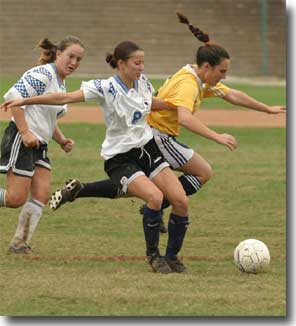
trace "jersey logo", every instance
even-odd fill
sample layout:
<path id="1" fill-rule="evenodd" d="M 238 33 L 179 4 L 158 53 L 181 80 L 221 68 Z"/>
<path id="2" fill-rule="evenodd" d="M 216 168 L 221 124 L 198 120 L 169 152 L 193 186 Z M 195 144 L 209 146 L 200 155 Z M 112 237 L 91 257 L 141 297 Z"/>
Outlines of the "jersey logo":
<path id="1" fill-rule="evenodd" d="M 139 111 L 135 111 L 133 115 L 132 124 L 136 124 L 138 120 L 142 117 L 142 113 Z"/>

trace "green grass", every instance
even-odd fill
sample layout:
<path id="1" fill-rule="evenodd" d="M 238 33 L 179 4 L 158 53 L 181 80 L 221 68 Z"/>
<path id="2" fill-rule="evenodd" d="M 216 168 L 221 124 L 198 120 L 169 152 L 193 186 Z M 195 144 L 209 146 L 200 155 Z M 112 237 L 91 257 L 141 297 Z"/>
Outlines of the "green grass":
<path id="1" fill-rule="evenodd" d="M 188 275 L 157 275 L 151 272 L 148 265 L 141 261 L 101 261 L 100 258 L 115 256 L 144 256 L 144 244 L 141 221 L 138 211 L 141 201 L 137 199 L 81 199 L 67 205 L 53 213 L 47 206 L 31 244 L 40 258 L 36 259 L 6 254 L 9 241 L 15 230 L 19 209 L 1 209 L 0 278 L 1 303 L 0 310 L 1 315 L 27 316 L 195 316 L 286 316 L 286 288 L 285 143 L 285 129 L 277 128 L 214 128 L 233 134 L 239 141 L 238 151 L 232 152 L 219 145 L 184 131 L 180 139 L 196 150 L 210 162 L 215 172 L 214 178 L 197 194 L 190 198 L 190 225 L 182 252 L 190 272 Z M 105 131 L 103 125 L 72 124 L 60 126 L 66 135 L 76 140 L 76 149 L 66 156 L 55 143 L 50 144 L 49 156 L 52 162 L 52 191 L 69 178 L 78 177 L 84 182 L 104 178 L 103 160 L 99 158 L 99 148 Z M 233 264 L 233 250 L 241 240 L 254 237 L 266 242 L 271 254 L 271 265 L 267 272 L 255 275 L 240 273 Z M 165 249 L 167 235 L 161 235 L 161 250 Z M 0 185 L 5 186 L 5 176 L 0 175 Z M 6 124 L 0 123 L 1 134 Z M 190 256 L 195 256 L 197 260 L 185 259 Z M 166 222 L 169 211 L 165 216 Z"/>
<path id="2" fill-rule="evenodd" d="M 228 86 L 245 92 L 258 100 L 271 105 L 285 105 L 286 101 L 286 91 L 285 87 L 281 86 L 260 86 L 250 85 L 236 84 L 232 84 Z M 208 98 L 203 101 L 201 107 L 206 109 L 211 108 L 230 108 L 234 106 L 229 104 L 229 103 L 218 98 Z M 18 76 L 0 76 L 0 98 L 2 98 L 6 91 L 18 80 Z M 83 80 L 87 80 L 87 78 L 82 79 L 69 77 L 67 80 L 67 90 L 70 91 L 76 90 L 80 88 L 81 82 Z M 164 80 L 156 79 L 152 79 L 151 81 L 156 91 L 164 82 Z M 91 105 L 95 104 L 92 102 L 82 103 L 84 104 Z"/>

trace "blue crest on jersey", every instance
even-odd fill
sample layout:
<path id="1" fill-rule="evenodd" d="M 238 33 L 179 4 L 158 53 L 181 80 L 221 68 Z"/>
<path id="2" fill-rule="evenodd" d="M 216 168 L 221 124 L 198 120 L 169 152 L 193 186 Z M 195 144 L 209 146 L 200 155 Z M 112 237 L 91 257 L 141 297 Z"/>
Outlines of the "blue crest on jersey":
<path id="1" fill-rule="evenodd" d="M 94 80 L 95 87 L 97 88 L 98 92 L 102 95 L 104 95 L 101 83 L 101 80 Z"/>
<path id="2" fill-rule="evenodd" d="M 29 74 L 27 74 L 24 78 L 35 90 L 38 96 L 44 93 L 46 86 L 43 82 L 38 79 L 34 77 Z"/>
<path id="3" fill-rule="evenodd" d="M 142 117 L 142 113 L 139 111 L 135 111 L 133 115 L 132 124 L 136 124 L 138 120 Z"/>

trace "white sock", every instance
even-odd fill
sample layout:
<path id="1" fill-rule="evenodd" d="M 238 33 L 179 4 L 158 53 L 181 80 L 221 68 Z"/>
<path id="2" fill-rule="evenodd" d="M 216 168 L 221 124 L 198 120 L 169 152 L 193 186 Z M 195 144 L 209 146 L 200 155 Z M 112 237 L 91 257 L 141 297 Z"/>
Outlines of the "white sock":
<path id="1" fill-rule="evenodd" d="M 30 200 L 26 202 L 22 208 L 19 218 L 17 228 L 14 236 L 10 244 L 17 247 L 23 245 L 24 245 L 29 243 L 37 226 L 42 214 L 42 210 L 45 205 L 39 201 L 34 199 L 30 199 Z"/>

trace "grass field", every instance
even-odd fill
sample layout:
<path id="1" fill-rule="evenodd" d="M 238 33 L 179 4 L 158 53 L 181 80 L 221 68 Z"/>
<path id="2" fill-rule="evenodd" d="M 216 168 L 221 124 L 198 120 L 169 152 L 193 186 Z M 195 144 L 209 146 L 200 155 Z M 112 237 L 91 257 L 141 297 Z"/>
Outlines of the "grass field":
<path id="1" fill-rule="evenodd" d="M 6 254 L 9 241 L 15 229 L 19 209 L 1 209 L 0 228 L 1 232 L 0 253 L 1 268 L 0 275 L 1 302 L 0 314 L 14 316 L 254 316 L 286 316 L 286 225 L 285 200 L 286 196 L 285 163 L 285 129 L 235 128 L 214 128 L 232 134 L 240 141 L 237 152 L 231 152 L 219 145 L 186 132 L 182 133 L 180 139 L 199 152 L 212 164 L 216 176 L 196 195 L 190 198 L 190 226 L 182 252 L 183 258 L 191 272 L 187 275 L 158 275 L 151 272 L 149 267 L 142 259 L 144 252 L 144 244 L 141 221 L 138 211 L 141 201 L 134 199 L 107 200 L 103 199 L 81 199 L 67 205 L 53 213 L 47 206 L 31 244 L 37 255 L 31 257 L 15 256 Z M 99 149 L 104 133 L 104 127 L 86 124 L 61 125 L 64 133 L 76 140 L 76 149 L 67 156 L 52 142 L 49 153 L 53 166 L 52 191 L 69 178 L 78 176 L 81 181 L 93 181 L 105 177 L 102 160 L 99 156 Z M 271 255 L 270 269 L 265 273 L 250 275 L 239 272 L 233 265 L 233 250 L 241 240 L 256 237 L 268 245 Z M 161 249 L 165 248 L 167 235 L 161 235 Z M 5 177 L 0 175 L 0 185 L 5 185 Z M 0 129 L 1 135 L 6 124 L 1 122 Z"/>

